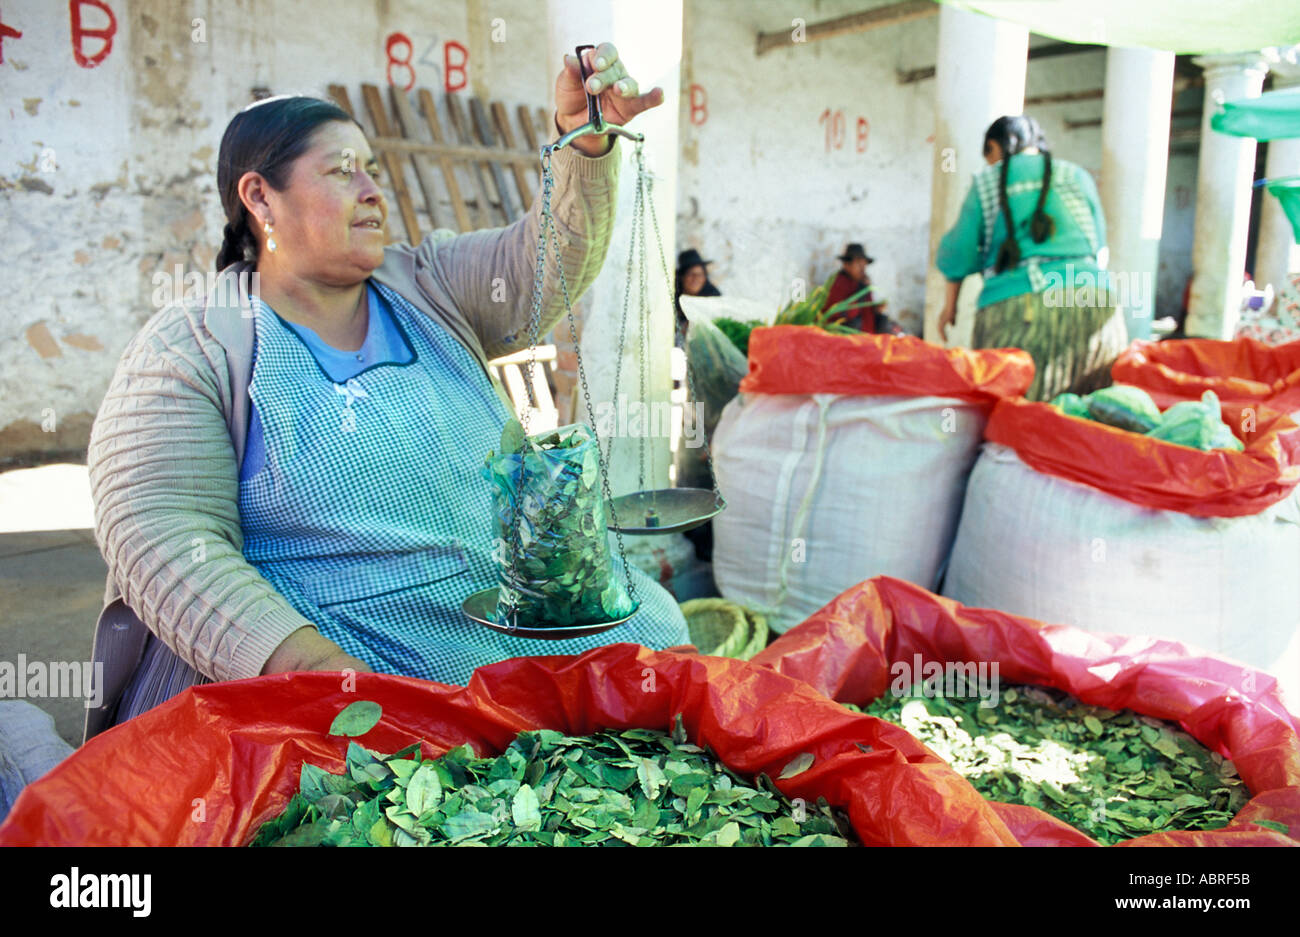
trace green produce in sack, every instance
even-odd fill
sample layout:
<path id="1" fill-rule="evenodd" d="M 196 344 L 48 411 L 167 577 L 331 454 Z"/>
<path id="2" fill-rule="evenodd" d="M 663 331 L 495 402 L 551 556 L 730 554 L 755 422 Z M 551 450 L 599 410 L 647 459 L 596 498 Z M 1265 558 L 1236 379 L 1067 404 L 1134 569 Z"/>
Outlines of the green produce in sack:
<path id="1" fill-rule="evenodd" d="M 1002 687 L 992 707 L 984 707 L 982 697 L 959 676 L 952 696 L 943 696 L 944 686 L 913 686 L 909 696 L 886 694 L 864 707 L 845 705 L 901 726 L 950 764 L 988 799 L 1039 808 L 1107 845 L 1146 834 L 1170 830 L 1207 830 L 1225 827 L 1251 797 L 1233 765 L 1172 724 L 1136 713 L 1086 705 L 1061 690 L 1026 685 Z"/>
<path id="2" fill-rule="evenodd" d="M 858 844 L 846 817 L 824 802 L 793 805 L 765 775 L 752 784 L 688 740 L 679 714 L 672 734 L 647 729 L 611 730 L 580 738 L 545 729 L 520 733 L 499 757 L 479 758 L 468 744 L 452 749 L 436 760 L 423 760 L 418 743 L 386 757 L 352 742 L 347 750 L 347 772 L 337 776 L 309 763 L 302 764 L 299 790 L 279 816 L 262 824 L 249 846 L 669 846 L 747 846 L 844 847 Z M 807 769 L 813 760 L 807 753 L 786 766 L 783 778 Z"/>
<path id="3" fill-rule="evenodd" d="M 1094 392 L 1086 397 L 1090 414 L 1093 419 L 1111 426 L 1137 433 L 1146 433 L 1160 424 L 1162 420 L 1160 410 L 1147 392 L 1138 387 L 1127 385 L 1114 385 Z"/>
<path id="4" fill-rule="evenodd" d="M 749 337 L 754 328 L 762 327 L 768 324 L 760 320 L 750 320 L 742 322 L 726 317 L 720 317 L 714 320 L 714 325 L 727 336 L 741 353 L 747 355 Z"/>
<path id="5" fill-rule="evenodd" d="M 748 371 L 748 359 L 717 326 L 706 319 L 701 318 L 690 322 L 687 337 L 687 353 L 691 376 L 691 389 L 695 398 L 704 407 L 704 427 L 706 434 L 711 435 L 719 420 L 723 409 L 738 393 L 739 384 Z"/>
<path id="6" fill-rule="evenodd" d="M 1223 422 L 1218 398 L 1213 391 L 1206 390 L 1200 401 L 1186 401 L 1174 405 L 1165 412 L 1161 424 L 1146 434 L 1150 437 L 1206 451 L 1221 448 L 1240 452 L 1244 450 L 1244 444 L 1234 436 L 1230 428 Z"/>
<path id="7" fill-rule="evenodd" d="M 1087 399 L 1077 394 L 1067 392 L 1060 394 L 1051 401 L 1051 405 L 1061 410 L 1065 415 L 1087 419 L 1091 418 Z"/>
<path id="8" fill-rule="evenodd" d="M 624 618 L 635 610 L 626 589 L 614 573 L 606 532 L 606 506 L 602 497 L 598 444 L 590 428 L 580 423 L 526 438 L 520 422 L 511 418 L 503 430 L 500 453 L 489 452 L 483 474 L 493 487 L 497 537 L 504 547 L 497 552 L 500 590 L 496 612 L 497 623 L 509 623 L 512 604 L 517 611 L 517 626 L 534 628 L 580 626 Z M 518 539 L 512 535 L 512 525 L 517 511 Z"/>
<path id="9" fill-rule="evenodd" d="M 773 325 L 808 325 L 817 327 L 833 334 L 855 335 L 860 334 L 859 330 L 835 320 L 837 316 L 846 312 L 870 293 L 872 287 L 864 287 L 833 306 L 823 309 L 833 283 L 837 274 L 832 274 L 823 284 L 816 287 L 806 299 L 790 302 L 778 312 L 774 320 Z M 876 304 L 885 302 L 883 297 L 874 297 L 871 303 Z"/>

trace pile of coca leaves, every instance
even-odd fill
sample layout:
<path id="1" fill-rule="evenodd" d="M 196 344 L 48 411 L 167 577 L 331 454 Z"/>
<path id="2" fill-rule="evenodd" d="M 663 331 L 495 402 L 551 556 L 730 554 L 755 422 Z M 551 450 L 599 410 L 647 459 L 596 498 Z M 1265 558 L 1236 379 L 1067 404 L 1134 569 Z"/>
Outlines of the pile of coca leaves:
<path id="1" fill-rule="evenodd" d="M 1172 724 L 1125 710 L 1119 712 L 1085 704 L 1059 689 L 1029 686 L 1004 687 L 993 707 L 983 707 L 978 693 L 964 694 L 959 679 L 954 695 L 942 696 L 942 687 L 917 685 L 910 696 L 884 695 L 862 709 L 848 704 L 853 711 L 865 712 L 902 727 L 941 757 L 989 800 L 1037 807 L 1107 845 L 1135 837 L 1170 830 L 1210 830 L 1225 827 L 1251 796 L 1232 764 Z"/>
<path id="2" fill-rule="evenodd" d="M 765 775 L 753 786 L 698 746 L 688 743 L 679 715 L 673 734 L 645 729 L 601 732 L 583 739 L 548 730 L 522 732 L 498 757 L 478 758 L 468 745 L 452 749 L 436 760 L 421 760 L 419 744 L 385 757 L 351 742 L 343 775 L 335 775 L 305 762 L 301 769 L 300 789 L 280 816 L 262 825 L 250 846 L 584 846 L 588 845 L 631 846 L 847 846 L 857 841 L 845 817 L 822 800 L 815 804 L 787 801 Z M 336 719 L 332 734 L 361 735 L 379 720 L 377 703 L 353 703 Z M 807 769 L 814 759 L 803 753 L 781 773 L 786 778 Z"/>
<path id="3" fill-rule="evenodd" d="M 499 452 L 489 451 L 482 475 L 492 485 L 495 534 L 507 552 L 498 557 L 499 596 L 494 621 L 509 624 L 513 612 L 518 626 L 534 628 L 578 626 L 621 619 L 635 611 L 632 601 L 614 569 L 606 532 L 606 505 L 602 498 L 600 456 L 597 439 L 587 426 L 579 424 L 528 438 L 518 420 L 510 419 L 503 430 Z"/>

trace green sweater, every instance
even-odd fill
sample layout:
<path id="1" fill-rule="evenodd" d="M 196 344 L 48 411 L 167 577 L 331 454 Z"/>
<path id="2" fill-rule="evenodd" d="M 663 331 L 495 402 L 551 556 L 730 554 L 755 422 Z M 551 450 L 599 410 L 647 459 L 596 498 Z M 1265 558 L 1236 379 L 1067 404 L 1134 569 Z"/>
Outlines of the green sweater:
<path id="1" fill-rule="evenodd" d="M 985 273 L 985 282 L 976 305 L 981 308 L 1018 295 L 1044 291 L 1054 285 L 1067 289 L 1073 280 L 1075 285 L 1109 286 L 1109 277 L 1098 270 L 1096 254 L 1106 243 L 1105 223 L 1096 186 L 1090 174 L 1078 165 L 1055 157 L 1052 161 L 1052 177 L 1044 210 L 1055 221 L 1055 233 L 1041 244 L 1032 241 L 1028 226 L 1036 206 L 1046 161 L 1041 154 L 1019 154 L 1012 156 L 1008 171 L 1007 196 L 1021 253 L 1021 264 L 996 275 L 991 271 L 1007 231 L 999 200 L 1001 162 L 988 166 L 976 174 L 955 226 L 942 238 L 936 258 L 937 268 L 952 282 L 976 273 Z"/>

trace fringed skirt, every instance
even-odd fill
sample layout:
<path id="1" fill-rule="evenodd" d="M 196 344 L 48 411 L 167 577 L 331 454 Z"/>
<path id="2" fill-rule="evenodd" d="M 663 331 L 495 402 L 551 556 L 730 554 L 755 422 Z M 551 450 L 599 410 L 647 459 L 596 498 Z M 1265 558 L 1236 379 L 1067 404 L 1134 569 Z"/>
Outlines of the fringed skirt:
<path id="1" fill-rule="evenodd" d="M 979 309 L 975 319 L 972 341 L 973 348 L 1020 348 L 1029 352 L 1035 362 L 1035 378 L 1025 397 L 1035 401 L 1047 401 L 1064 392 L 1086 394 L 1111 384 L 1110 367 L 1129 342 L 1122 310 L 1113 304 L 1102 306 L 1063 306 L 1046 304 L 1043 293 L 1026 293 Z"/>

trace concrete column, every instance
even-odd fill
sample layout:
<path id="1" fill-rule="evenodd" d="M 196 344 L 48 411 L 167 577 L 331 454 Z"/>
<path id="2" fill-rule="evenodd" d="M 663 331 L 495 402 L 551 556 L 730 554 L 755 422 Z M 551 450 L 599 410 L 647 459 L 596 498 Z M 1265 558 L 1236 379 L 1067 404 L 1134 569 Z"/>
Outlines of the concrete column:
<path id="1" fill-rule="evenodd" d="M 1297 244 L 1293 229 L 1275 196 L 1265 193 L 1262 203 L 1254 274 L 1258 287 L 1272 282 L 1276 290 L 1281 284 L 1286 274 L 1300 270 L 1300 244 Z M 1300 175 L 1300 138 L 1269 140 L 1266 163 L 1265 176 L 1270 179 L 1287 176 Z M 1282 55 L 1279 61 L 1271 64 L 1274 90 L 1300 86 L 1300 46 L 1293 46 Z"/>
<path id="2" fill-rule="evenodd" d="M 1154 309 L 1159 246 L 1162 231 L 1169 143 L 1174 53 L 1137 48 L 1111 47 L 1107 56 L 1102 132 L 1103 154 L 1100 191 L 1109 247 L 1108 269 L 1114 274 L 1116 288 L 1122 290 L 1129 338 L 1150 338 Z"/>
<path id="3" fill-rule="evenodd" d="M 628 128 L 646 135 L 644 150 L 647 168 L 654 174 L 654 205 L 670 277 L 676 260 L 675 237 L 679 85 L 682 39 L 682 0 L 669 0 L 655 5 L 652 12 L 634 0 L 548 0 L 548 60 L 557 74 L 564 56 L 580 44 L 612 42 L 643 92 L 657 86 L 664 88 L 664 104 L 636 117 Z M 626 290 L 634 291 L 627 305 L 629 318 L 619 392 L 630 403 L 641 402 L 637 323 L 639 284 L 629 284 L 628 261 L 636 186 L 635 143 L 621 140 L 622 157 L 617 213 L 610 248 L 601 272 L 585 296 L 580 348 L 592 405 L 600 419 L 602 404 L 621 410 L 614 396 L 618 336 Z M 674 316 L 671 287 L 662 269 L 653 226 L 646 211 L 646 256 L 636 260 L 647 264 L 650 320 L 647 403 L 653 412 L 669 408 Z M 639 437 L 614 438 L 610 479 L 613 496 L 638 489 Z M 647 488 L 668 487 L 669 436 L 646 437 Z M 580 386 L 575 392 L 574 421 L 587 422 L 588 418 Z M 563 321 L 556 332 L 567 336 L 567 326 Z"/>
<path id="4" fill-rule="evenodd" d="M 1259 96 L 1267 69 L 1264 56 L 1260 51 L 1237 54 L 1201 56 L 1193 60 L 1204 68 L 1205 98 L 1200 143 L 1193 250 L 1193 278 L 1186 328 L 1188 337 L 1231 339 L 1239 314 L 1246 253 L 1256 145 L 1256 140 L 1217 133 L 1209 123 L 1223 101 Z"/>
<path id="5" fill-rule="evenodd" d="M 1023 110 L 1028 44 L 1028 28 L 944 5 L 939 10 L 940 23 L 936 59 L 936 127 L 933 160 L 929 269 L 927 274 L 924 331 L 925 339 L 939 343 L 937 320 L 943 308 L 946 280 L 933 264 L 942 235 L 955 223 L 974 174 L 985 165 L 982 153 L 983 136 L 989 125 L 1000 116 L 1020 114 Z M 976 301 L 983 279 L 977 275 L 965 279 L 959 298 L 957 321 L 949 331 L 950 345 L 969 345 Z"/>

